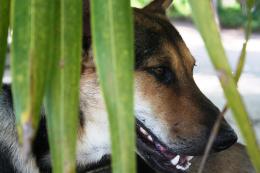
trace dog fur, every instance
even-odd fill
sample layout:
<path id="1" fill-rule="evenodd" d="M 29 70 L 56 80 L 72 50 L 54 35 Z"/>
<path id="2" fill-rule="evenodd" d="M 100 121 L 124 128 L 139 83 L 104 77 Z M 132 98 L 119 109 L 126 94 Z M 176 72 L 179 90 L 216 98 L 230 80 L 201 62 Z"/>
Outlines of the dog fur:
<path id="1" fill-rule="evenodd" d="M 171 0 L 155 0 L 143 9 L 133 9 L 135 30 L 135 66 L 134 77 L 135 87 L 135 105 L 134 109 L 138 128 L 142 127 L 147 130 L 155 142 L 167 147 L 167 152 L 190 156 L 198 156 L 193 159 L 194 166 L 191 166 L 189 173 L 196 172 L 200 159 L 208 140 L 210 132 L 215 121 L 220 112 L 216 106 L 200 91 L 193 79 L 193 68 L 195 64 L 195 60 L 179 34 L 166 17 L 165 10 L 171 4 Z M 89 1 L 83 1 L 84 7 L 83 49 L 82 70 L 80 82 L 80 112 L 79 116 L 80 122 L 79 133 L 77 143 L 77 172 L 84 172 L 108 160 L 111 153 L 110 149 L 109 126 L 107 114 L 101 93 L 92 53 L 89 16 Z M 18 144 L 15 126 L 15 117 L 13 111 L 11 91 L 9 86 L 4 86 L 0 98 L 0 167 L 1 173 L 15 172 L 22 173 L 51 172 L 51 165 L 44 109 L 43 109 L 39 128 L 33 146 L 33 155 L 26 161 Z M 249 172 L 253 170 L 243 147 L 237 144 L 231 147 L 236 142 L 237 138 L 232 128 L 223 120 L 218 134 L 213 146 L 212 152 L 223 151 L 211 155 L 206 166 L 206 172 L 216 173 L 225 172 Z M 154 148 L 147 145 L 147 140 L 137 134 L 137 153 L 146 163 L 140 164 L 147 168 L 152 168 L 159 172 L 184 172 L 168 165 L 171 160 L 167 160 L 162 154 Z M 224 169 L 216 169 L 217 165 Z"/>

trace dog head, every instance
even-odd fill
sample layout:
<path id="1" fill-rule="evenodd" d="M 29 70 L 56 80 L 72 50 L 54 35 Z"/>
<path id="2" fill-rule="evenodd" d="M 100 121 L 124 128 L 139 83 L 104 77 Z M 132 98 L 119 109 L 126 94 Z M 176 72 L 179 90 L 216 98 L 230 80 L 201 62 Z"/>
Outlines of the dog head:
<path id="1" fill-rule="evenodd" d="M 166 8 L 171 4 L 171 0 L 155 0 L 143 9 L 133 9 L 134 16 L 135 36 L 135 70 L 134 74 L 135 78 L 135 110 L 137 133 L 137 153 L 153 168 L 159 171 L 166 172 L 179 172 L 187 170 L 190 165 L 189 161 L 193 156 L 202 155 L 206 145 L 214 123 L 220 112 L 216 106 L 199 90 L 193 78 L 193 68 L 196 62 L 178 32 L 166 17 L 165 12 Z M 81 80 L 81 93 L 80 97 L 81 109 L 84 121 L 83 130 L 78 147 L 78 159 L 79 163 L 99 161 L 104 155 L 110 154 L 110 147 L 107 115 L 101 94 L 92 53 L 91 54 L 90 43 L 91 36 L 85 33 L 89 33 L 89 25 L 85 16 L 84 38 L 85 56 Z M 226 149 L 236 142 L 237 137 L 232 128 L 223 120 L 221 124 L 219 132 L 213 146 L 213 151 L 220 151 Z"/>

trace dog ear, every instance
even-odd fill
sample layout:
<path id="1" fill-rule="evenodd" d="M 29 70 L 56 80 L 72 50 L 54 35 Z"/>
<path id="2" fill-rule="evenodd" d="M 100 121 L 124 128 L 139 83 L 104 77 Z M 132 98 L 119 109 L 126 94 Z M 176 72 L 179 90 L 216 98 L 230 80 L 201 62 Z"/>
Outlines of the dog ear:
<path id="1" fill-rule="evenodd" d="M 153 0 L 152 2 L 143 8 L 144 10 L 156 12 L 160 13 L 165 14 L 166 10 L 171 4 L 173 0 Z"/>

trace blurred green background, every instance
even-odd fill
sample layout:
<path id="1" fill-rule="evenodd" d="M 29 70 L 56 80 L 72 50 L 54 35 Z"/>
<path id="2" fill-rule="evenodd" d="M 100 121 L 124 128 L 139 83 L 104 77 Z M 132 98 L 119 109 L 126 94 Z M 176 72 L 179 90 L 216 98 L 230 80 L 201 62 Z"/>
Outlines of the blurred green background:
<path id="1" fill-rule="evenodd" d="M 242 28 L 245 23 L 246 19 L 246 15 L 243 12 L 243 8 L 242 10 L 239 2 L 241 2 L 238 0 L 215 0 L 215 7 L 218 15 L 219 21 L 221 26 L 225 28 Z M 191 10 L 188 3 L 188 0 L 174 0 L 174 2 L 170 9 L 168 11 L 168 15 L 171 19 L 176 20 L 182 20 L 191 21 Z M 260 32 L 260 0 L 256 0 L 256 5 L 254 9 L 253 15 L 252 28 L 254 32 Z M 132 0 L 132 6 L 137 7 L 142 7 L 149 3 L 152 0 Z"/>

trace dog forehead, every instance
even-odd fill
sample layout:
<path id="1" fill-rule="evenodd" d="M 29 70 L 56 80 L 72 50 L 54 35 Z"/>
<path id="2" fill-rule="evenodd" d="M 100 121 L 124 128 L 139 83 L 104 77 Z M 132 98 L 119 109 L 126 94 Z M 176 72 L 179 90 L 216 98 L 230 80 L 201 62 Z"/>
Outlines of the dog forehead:
<path id="1" fill-rule="evenodd" d="M 135 58 L 136 68 L 139 68 L 143 66 L 146 66 L 148 61 L 149 61 L 154 57 L 169 57 L 169 55 L 167 56 L 167 52 L 176 52 L 179 54 L 173 57 L 182 59 L 183 57 L 178 51 L 183 48 L 184 43 L 180 35 L 173 25 L 170 22 L 165 15 L 158 14 L 154 13 L 148 13 L 145 11 L 138 9 L 134 9 L 134 14 L 135 46 Z M 172 62 L 174 58 L 171 58 L 166 60 Z M 169 51 L 170 48 L 174 51 Z"/>

